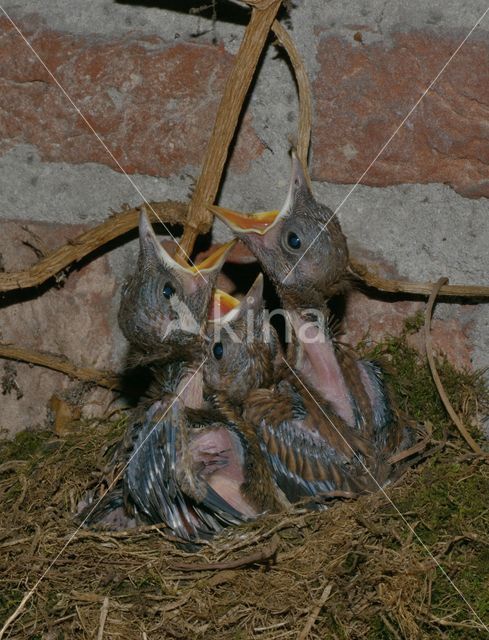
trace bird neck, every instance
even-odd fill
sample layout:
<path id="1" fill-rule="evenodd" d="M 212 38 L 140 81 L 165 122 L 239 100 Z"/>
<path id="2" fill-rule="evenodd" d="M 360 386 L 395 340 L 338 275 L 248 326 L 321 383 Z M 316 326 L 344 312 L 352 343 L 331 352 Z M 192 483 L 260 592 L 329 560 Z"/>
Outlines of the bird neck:
<path id="1" fill-rule="evenodd" d="M 158 360 L 152 362 L 150 368 L 152 372 L 153 378 L 149 394 L 148 395 L 153 398 L 158 398 L 166 394 L 178 397 L 186 407 L 198 409 L 202 407 L 204 403 L 203 394 L 203 386 L 202 363 L 195 358 L 186 358 L 185 360 L 182 353 L 182 359 Z M 195 353 L 202 355 L 198 348 Z"/>
<path id="2" fill-rule="evenodd" d="M 305 317 L 298 311 L 289 311 L 289 317 L 295 336 L 291 351 L 293 360 L 292 364 L 298 376 L 308 385 L 312 386 L 342 419 L 349 425 L 353 427 L 356 421 L 354 407 L 350 390 L 339 359 L 338 354 L 333 338 L 321 318 L 313 320 L 309 317 Z"/>
<path id="3" fill-rule="evenodd" d="M 176 388 L 176 395 L 182 400 L 186 407 L 196 409 L 202 408 L 204 406 L 203 383 L 203 376 L 202 367 L 196 366 L 187 368 L 183 371 Z"/>

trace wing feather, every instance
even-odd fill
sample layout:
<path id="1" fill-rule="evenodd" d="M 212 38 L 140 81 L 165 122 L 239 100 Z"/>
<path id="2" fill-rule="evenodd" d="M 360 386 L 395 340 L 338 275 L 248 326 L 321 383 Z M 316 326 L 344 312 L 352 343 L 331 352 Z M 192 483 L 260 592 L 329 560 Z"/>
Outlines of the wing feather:
<path id="1" fill-rule="evenodd" d="M 260 390 L 251 397 L 250 406 L 246 409 L 245 418 L 253 421 L 261 436 L 261 446 L 263 454 L 267 457 L 277 483 L 289 500 L 293 502 L 303 498 L 336 492 L 356 493 L 370 483 L 365 479 L 362 467 L 358 464 L 357 457 L 367 449 L 361 438 L 348 427 L 343 428 L 344 438 L 334 432 L 334 438 L 330 435 L 334 428 L 324 417 L 320 411 L 306 405 L 299 395 L 290 385 L 283 384 L 273 390 Z M 352 443 L 351 449 L 344 441 Z"/>
<path id="2" fill-rule="evenodd" d="M 187 492 L 181 482 L 186 472 L 182 468 L 182 447 L 187 447 L 185 453 L 192 455 L 185 438 L 181 438 L 182 422 L 188 419 L 183 404 L 175 400 L 172 405 L 158 401 L 151 406 L 142 422 L 138 427 L 133 450 L 124 477 L 126 492 L 139 515 L 146 521 L 153 523 L 165 522 L 179 537 L 186 539 L 208 538 L 219 532 L 227 525 L 243 522 L 246 518 L 229 504 L 204 480 L 199 481 L 203 488 L 203 497 L 199 500 Z M 186 425 L 191 431 L 194 426 Z"/>

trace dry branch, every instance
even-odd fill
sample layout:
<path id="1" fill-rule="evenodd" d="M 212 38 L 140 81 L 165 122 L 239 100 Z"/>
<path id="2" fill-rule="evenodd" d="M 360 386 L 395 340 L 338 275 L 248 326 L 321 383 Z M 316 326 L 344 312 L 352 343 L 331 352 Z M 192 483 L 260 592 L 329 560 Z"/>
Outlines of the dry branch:
<path id="1" fill-rule="evenodd" d="M 313 609 L 306 623 L 299 636 L 298 635 L 298 640 L 306 640 L 312 628 L 313 627 L 322 608 L 330 596 L 332 590 L 333 584 L 329 583 L 324 589 L 320 599 L 317 605 Z"/>
<path id="2" fill-rule="evenodd" d="M 139 208 L 133 208 L 113 215 L 105 221 L 78 236 L 40 260 L 30 268 L 22 271 L 0 273 L 0 292 L 19 290 L 41 285 L 50 278 L 56 276 L 75 262 L 79 261 L 104 245 L 137 227 L 139 215 Z M 432 283 L 421 283 L 404 280 L 391 280 L 383 278 L 369 271 L 365 265 L 351 259 L 350 266 L 355 275 L 367 285 L 380 291 L 391 293 L 403 293 L 429 296 L 432 290 Z M 152 208 L 163 221 L 170 224 L 185 224 L 187 219 L 187 204 L 171 201 L 150 204 Z M 489 299 L 489 287 L 474 285 L 443 285 L 437 295 L 450 298 L 460 298 Z M 158 218 L 150 212 L 150 217 L 153 222 L 157 222 Z"/>
<path id="3" fill-rule="evenodd" d="M 181 571 L 191 571 L 189 572 L 202 571 L 228 570 L 248 567 L 255 564 L 269 564 L 275 562 L 279 541 L 278 536 L 274 535 L 270 543 L 255 551 L 240 558 L 234 560 L 210 563 L 175 563 L 170 566 L 171 569 Z"/>
<path id="4" fill-rule="evenodd" d="M 296 145 L 296 151 L 299 159 L 306 168 L 308 164 L 307 160 L 311 135 L 312 117 L 312 95 L 309 80 L 305 66 L 292 38 L 287 31 L 279 22 L 275 20 L 271 28 L 286 51 L 294 71 L 299 97 L 299 114 L 298 137 Z M 306 172 L 307 180 L 310 182 L 309 172 Z"/>
<path id="5" fill-rule="evenodd" d="M 130 231 L 138 225 L 139 209 L 134 208 L 113 215 L 104 222 L 83 233 L 79 236 L 43 258 L 29 269 L 23 271 L 0 273 L 0 292 L 27 288 L 40 285 L 61 272 L 72 264 L 92 253 L 105 244 Z M 34 364 L 58 371 L 74 378 L 114 390 L 121 390 L 116 373 L 77 366 L 62 357 L 45 352 L 26 349 L 8 344 L 0 344 L 0 358 L 4 358 Z M 433 287 L 432 283 L 420 283 L 396 280 L 387 280 L 369 272 L 365 266 L 351 259 L 350 265 L 355 274 L 369 286 L 384 292 L 429 295 Z M 439 288 L 438 295 L 450 298 L 489 298 L 489 287 L 468 285 L 445 285 Z M 153 209 L 166 223 L 184 223 L 187 216 L 187 205 L 177 202 L 167 201 L 152 204 Z M 156 215 L 149 213 L 153 222 L 158 222 Z"/>
<path id="6" fill-rule="evenodd" d="M 369 271 L 367 267 L 354 259 L 350 258 L 349 266 L 353 273 L 368 286 L 380 291 L 391 293 L 403 293 L 429 296 L 432 292 L 433 288 L 433 283 L 421 283 L 404 280 L 385 279 L 378 275 Z M 489 286 L 475 285 L 446 285 L 441 286 L 438 292 L 438 296 L 443 297 L 452 297 L 479 299 L 489 298 Z"/>
<path id="7" fill-rule="evenodd" d="M 77 379 L 84 381 L 93 383 L 99 386 L 113 390 L 120 390 L 119 377 L 114 373 L 90 368 L 78 367 L 62 357 L 45 352 L 36 351 L 22 348 L 7 344 L 0 344 L 0 358 L 9 359 L 34 364 L 60 372 Z"/>
<path id="8" fill-rule="evenodd" d="M 73 240 L 43 258 L 29 269 L 23 271 L 0 273 L 0 292 L 22 289 L 40 285 L 50 278 L 57 275 L 73 263 L 82 259 L 102 246 L 136 227 L 139 219 L 139 208 L 133 208 L 113 215 L 104 222 L 83 233 Z M 185 223 L 187 218 L 187 204 L 171 201 L 151 203 L 151 208 L 156 214 L 150 213 L 150 217 L 153 222 L 157 222 L 160 218 L 166 223 Z"/>
<path id="9" fill-rule="evenodd" d="M 212 215 L 207 209 L 207 205 L 214 202 L 220 184 L 230 145 L 234 137 L 240 114 L 258 62 L 267 39 L 272 24 L 280 7 L 281 0 L 269 0 L 265 2 L 249 2 L 254 5 L 250 21 L 247 26 L 232 70 L 227 80 L 222 98 L 218 110 L 212 134 L 207 146 L 201 173 L 198 179 L 189 207 L 189 214 L 179 253 L 181 258 L 191 253 L 198 233 L 209 230 L 213 219 Z"/>
<path id="10" fill-rule="evenodd" d="M 436 284 L 432 285 L 432 291 L 425 312 L 425 339 L 426 353 L 432 376 L 441 399 L 450 417 L 457 427 L 463 437 L 476 454 L 483 455 L 483 451 L 468 432 L 464 425 L 451 404 L 445 391 L 435 365 L 431 335 L 430 331 L 433 306 L 438 293 L 448 282 L 448 278 L 440 278 Z"/>
<path id="11" fill-rule="evenodd" d="M 103 602 L 100 613 L 99 627 L 97 636 L 97 640 L 103 640 L 104 630 L 108 612 L 109 608 L 109 598 L 105 595 Z"/>

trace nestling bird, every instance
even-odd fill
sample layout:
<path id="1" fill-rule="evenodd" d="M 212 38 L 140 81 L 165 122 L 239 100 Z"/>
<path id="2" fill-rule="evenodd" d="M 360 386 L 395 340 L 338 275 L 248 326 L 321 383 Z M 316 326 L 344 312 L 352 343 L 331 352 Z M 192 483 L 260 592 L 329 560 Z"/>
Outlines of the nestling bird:
<path id="1" fill-rule="evenodd" d="M 231 309 L 210 322 L 208 328 L 209 343 L 208 358 L 204 367 L 204 383 L 214 405 L 232 423 L 237 425 L 246 438 L 248 452 L 245 479 L 241 490 L 260 511 L 278 511 L 290 506 L 290 502 L 278 485 L 268 456 L 263 454 L 263 442 L 259 431 L 254 424 L 245 418 L 245 411 L 250 397 L 259 389 L 267 389 L 274 385 L 276 364 L 281 351 L 278 337 L 268 321 L 265 313 L 263 295 L 263 277 L 260 273 L 241 303 L 226 296 L 225 302 Z"/>
<path id="2" fill-rule="evenodd" d="M 154 374 L 147 401 L 139 405 L 111 464 L 112 478 L 124 468 L 123 479 L 105 498 L 87 522 L 122 526 L 135 522 L 165 523 L 173 533 L 186 540 L 196 540 L 212 536 L 227 525 L 239 523 L 277 506 L 276 488 L 266 461 L 261 457 L 256 433 L 230 412 L 226 415 L 205 398 L 202 376 L 208 358 L 204 331 L 212 287 L 225 254 L 222 249 L 208 257 L 205 265 L 206 279 L 196 277 L 195 271 L 176 264 L 160 245 L 144 213 L 140 225 L 140 253 L 137 270 L 123 298 L 120 315 L 122 330 Z M 188 318 L 188 312 L 192 313 L 192 324 Z M 172 302 L 180 294 L 182 299 Z M 267 481 L 272 489 L 266 490 Z"/>
<path id="3" fill-rule="evenodd" d="M 171 349 L 176 348 L 179 352 L 190 343 L 194 351 L 196 337 L 202 337 L 202 326 L 207 316 L 207 312 L 217 278 L 228 251 L 234 243 L 228 243 L 218 248 L 200 264 L 192 266 L 179 263 L 163 248 L 155 234 L 143 206 L 141 211 L 139 229 L 139 255 L 136 270 L 127 283 L 123 285 L 118 319 L 121 330 L 128 341 L 141 355 L 145 354 L 150 358 L 163 352 L 170 356 Z"/>
<path id="4" fill-rule="evenodd" d="M 272 431 L 279 440 L 270 444 L 274 452 L 284 439 L 291 445 L 279 451 L 284 473 L 296 473 L 298 462 L 293 458 L 310 450 L 310 462 L 320 457 L 334 461 L 337 454 L 341 453 L 342 465 L 357 467 L 356 460 L 361 460 L 375 478 L 374 483 L 385 484 L 392 471 L 387 461 L 388 457 L 410 444 L 411 436 L 394 414 L 380 367 L 375 363 L 357 358 L 353 352 L 339 347 L 330 328 L 328 300 L 333 295 L 346 289 L 348 278 L 348 252 L 346 240 L 339 223 L 331 210 L 314 199 L 301 163 L 293 152 L 291 180 L 286 201 L 281 210 L 245 215 L 221 207 L 211 206 L 210 210 L 220 217 L 255 255 L 275 286 L 294 331 L 288 355 L 291 370 L 282 369 L 282 378 L 288 386 L 287 396 L 297 396 L 301 400 L 289 402 L 289 410 L 282 394 L 260 398 L 261 406 L 282 407 L 288 417 L 283 424 L 279 421 Z M 352 471 L 355 482 L 364 474 L 360 466 Z M 318 445 L 331 448 L 319 455 Z M 371 485 L 371 481 L 365 477 L 360 484 Z M 331 486 L 342 486 L 339 478 Z M 254 419 L 259 421 L 260 405 Z M 297 414 L 291 426 L 290 417 Z M 320 424 L 319 432 L 312 436 Z"/>
<path id="5" fill-rule="evenodd" d="M 345 289 L 347 285 L 348 250 L 346 240 L 338 220 L 330 209 L 315 200 L 309 188 L 307 179 L 299 159 L 293 151 L 292 156 L 292 173 L 286 201 L 281 209 L 247 215 L 214 205 L 207 207 L 229 226 L 236 236 L 252 251 L 275 286 L 285 309 L 322 309 L 331 296 Z"/>
<path id="6" fill-rule="evenodd" d="M 142 426 L 147 422 L 145 413 L 154 401 L 164 402 L 177 394 L 187 407 L 200 407 L 203 401 L 202 372 L 198 368 L 202 361 L 207 311 L 217 277 L 227 252 L 233 243 L 220 247 L 198 266 L 193 267 L 180 265 L 164 250 L 158 240 L 143 208 L 140 215 L 139 234 L 139 256 L 135 272 L 123 289 L 119 314 L 119 323 L 133 350 L 131 365 L 144 365 L 151 370 L 153 379 L 149 392 L 149 398 L 133 412 L 132 420 L 123 439 L 116 448 L 107 469 L 103 484 L 106 487 L 116 484 L 95 508 L 95 496 L 88 496 L 88 504 L 81 513 L 80 519 L 87 518 L 87 525 L 99 523 L 121 527 L 133 524 L 133 510 L 127 508 L 128 499 L 122 479 L 115 481 L 126 466 L 134 449 L 134 443 Z"/>
<path id="7" fill-rule="evenodd" d="M 351 495 L 366 487 L 363 470 L 357 465 L 351 451 L 313 401 L 296 382 L 286 367 L 281 366 L 281 352 L 278 338 L 265 316 L 262 299 L 263 280 L 261 274 L 253 287 L 254 293 L 241 303 L 240 313 L 233 317 L 230 311 L 218 325 L 219 329 L 214 337 L 204 375 L 206 386 L 214 392 L 214 401 L 226 415 L 239 416 L 245 431 L 257 434 L 260 450 L 255 450 L 254 460 L 265 458 L 274 480 L 274 484 L 259 482 L 254 485 L 265 495 L 270 492 L 281 498 L 281 508 L 306 496 L 315 496 L 319 494 Z M 368 454 L 368 443 L 333 414 L 335 425 L 357 451 Z M 280 492 L 272 485 L 278 485 Z"/>
<path id="8" fill-rule="evenodd" d="M 207 538 L 220 531 L 222 527 L 256 517 L 261 513 L 282 508 L 288 503 L 274 481 L 269 464 L 261 454 L 260 445 L 255 429 L 245 423 L 238 412 L 234 411 L 220 393 L 225 388 L 227 394 L 243 393 L 247 386 L 267 381 L 271 371 L 257 373 L 262 368 L 255 363 L 256 376 L 240 376 L 239 386 L 232 377 L 220 375 L 214 364 L 220 360 L 230 344 L 226 338 L 232 334 L 237 340 L 233 358 L 243 366 L 240 373 L 252 373 L 243 327 L 247 314 L 259 299 L 262 282 L 260 277 L 243 303 L 231 302 L 232 310 L 223 318 L 213 320 L 211 333 L 214 338 L 219 334 L 219 341 L 208 342 L 211 353 L 206 354 L 202 367 L 204 374 L 204 389 L 212 394 L 197 408 L 188 408 L 177 395 L 170 402 L 170 396 L 152 403 L 145 413 L 134 444 L 135 452 L 124 475 L 128 499 L 140 517 L 149 522 L 165 522 L 171 530 L 182 538 L 192 540 Z"/>

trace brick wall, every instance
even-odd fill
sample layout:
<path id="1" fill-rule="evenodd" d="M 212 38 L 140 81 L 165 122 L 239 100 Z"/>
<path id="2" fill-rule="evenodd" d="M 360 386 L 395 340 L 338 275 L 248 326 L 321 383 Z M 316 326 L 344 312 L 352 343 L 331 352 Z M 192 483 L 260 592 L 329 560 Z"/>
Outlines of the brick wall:
<path id="1" fill-rule="evenodd" d="M 248 14 L 230 2 L 218 4 L 218 22 L 214 25 L 206 18 L 171 9 L 96 1 L 82 4 L 32 1 L 4 4 L 6 10 L 111 151 L 112 157 L 95 137 L 7 19 L 0 16 L 0 251 L 6 271 L 33 264 L 37 251 L 56 247 L 126 203 L 139 205 L 141 198 L 120 170 L 122 166 L 148 199 L 188 199 L 202 159 L 226 76 L 230 71 Z M 433 281 L 446 274 L 453 283 L 485 283 L 489 271 L 487 217 L 489 189 L 489 27 L 481 24 L 343 206 L 339 215 L 354 255 L 386 275 Z M 317 197 L 333 208 L 337 207 L 486 8 L 472 0 L 461 9 L 456 2 L 362 2 L 304 0 L 292 9 L 287 23 L 309 70 L 314 96 L 314 119 L 310 167 Z M 79 365 L 120 368 L 125 346 L 116 325 L 119 285 L 132 266 L 136 242 L 132 240 L 73 268 L 62 285 L 0 299 L 0 328 L 2 340 L 66 355 Z M 297 126 L 297 98 L 285 58 L 270 45 L 251 93 L 219 202 L 245 210 L 280 206 L 285 196 L 289 171 L 288 148 Z M 0 360 L 0 378 L 17 380 L 11 391 L 0 396 L 0 426 L 10 431 L 46 423 L 48 399 L 55 393 L 83 397 L 87 412 L 104 412 L 110 397 L 86 390 L 59 374 L 17 363 L 5 372 Z M 489 334 L 487 305 L 439 305 L 434 328 L 435 344 L 460 366 L 489 365 Z M 422 302 L 369 297 L 355 291 L 348 300 L 345 330 L 353 344 L 367 333 L 374 339 L 400 330 L 406 316 L 423 307 Z M 217 224 L 214 236 L 222 240 L 223 229 Z"/>

